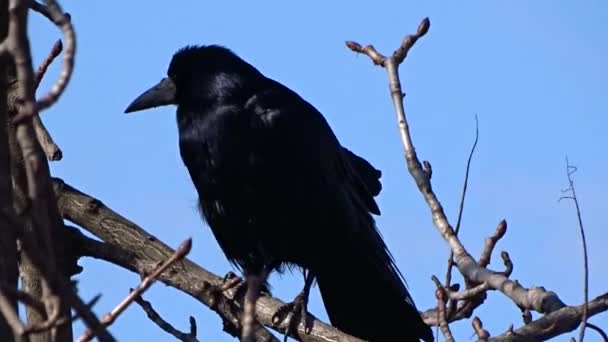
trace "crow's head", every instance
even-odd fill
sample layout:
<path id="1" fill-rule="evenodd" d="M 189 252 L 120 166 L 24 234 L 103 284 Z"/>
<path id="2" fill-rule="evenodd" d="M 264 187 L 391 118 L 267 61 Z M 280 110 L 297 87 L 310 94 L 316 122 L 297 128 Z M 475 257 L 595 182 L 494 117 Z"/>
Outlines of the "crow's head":
<path id="1" fill-rule="evenodd" d="M 125 113 L 133 112 L 160 106 L 174 104 L 179 105 L 194 102 L 208 101 L 213 98 L 225 96 L 239 88 L 247 80 L 261 75 L 255 68 L 243 60 L 227 48 L 216 45 L 209 45 L 205 46 L 186 46 L 175 53 L 170 63 L 167 73 L 167 77 L 135 99 L 126 109 Z"/>

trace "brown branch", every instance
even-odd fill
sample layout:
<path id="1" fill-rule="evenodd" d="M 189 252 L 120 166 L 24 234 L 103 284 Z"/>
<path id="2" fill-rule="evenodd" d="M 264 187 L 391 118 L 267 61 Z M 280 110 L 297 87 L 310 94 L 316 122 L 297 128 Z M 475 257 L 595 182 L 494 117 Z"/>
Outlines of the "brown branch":
<path id="1" fill-rule="evenodd" d="M 508 253 L 509 252 L 503 251 L 501 253 L 501 258 L 503 259 L 503 263 L 505 267 L 505 271 L 502 272 L 504 276 L 508 278 L 511 274 L 513 270 L 513 263 Z"/>
<path id="2" fill-rule="evenodd" d="M 454 292 L 450 291 L 449 294 L 449 298 L 452 300 L 467 300 L 480 295 L 485 292 L 489 289 L 489 287 L 488 283 L 484 282 L 484 283 L 478 285 L 472 288 L 457 292 Z"/>
<path id="3" fill-rule="evenodd" d="M 142 308 L 147 315 L 147 317 L 163 330 L 173 336 L 177 339 L 184 342 L 198 342 L 198 339 L 196 338 L 197 332 L 197 326 L 194 317 L 190 316 L 189 320 L 190 324 L 190 332 L 188 333 L 181 332 L 166 321 L 155 311 L 150 302 L 145 300 L 141 296 L 135 297 L 135 302 Z"/>
<path id="4" fill-rule="evenodd" d="M 484 248 L 478 262 L 479 267 L 485 267 L 489 265 L 491 260 L 491 256 L 496 244 L 505 234 L 507 230 L 507 222 L 503 219 L 498 225 L 494 234 L 486 239 Z"/>
<path id="5" fill-rule="evenodd" d="M 584 307 L 587 306 L 587 319 L 597 314 L 608 311 L 608 293 L 605 293 L 582 305 L 576 306 L 567 306 L 547 314 L 512 332 L 508 332 L 490 339 L 489 342 L 523 342 L 532 340 L 537 341 L 544 341 L 568 332 L 575 330 L 580 324 L 582 320 Z"/>
<path id="6" fill-rule="evenodd" d="M 63 153 L 59 147 L 54 141 L 52 137 L 42 122 L 39 115 L 35 115 L 32 119 L 35 132 L 37 138 L 46 156 L 49 161 L 58 161 L 62 159 Z"/>
<path id="7" fill-rule="evenodd" d="M 25 328 L 13 306 L 12 301 L 4 294 L 2 289 L 0 289 L 0 312 L 10 327 L 15 340 L 20 341 L 27 341 L 24 333 Z"/>
<path id="8" fill-rule="evenodd" d="M 522 312 L 522 319 L 524 323 L 526 325 L 532 322 L 533 320 L 531 311 L 528 309 L 524 309 Z"/>
<path id="9" fill-rule="evenodd" d="M 398 67 L 416 41 L 428 32 L 430 23 L 427 17 L 420 24 L 416 34 L 406 37 L 398 50 L 391 56 L 385 57 L 369 46 L 365 47 L 353 42 L 347 42 L 347 46 L 353 51 L 363 53 L 369 56 L 374 63 L 385 68 L 389 81 L 390 92 L 397 118 L 401 139 L 404 149 L 408 170 L 429 207 L 435 227 L 454 253 L 456 265 L 463 276 L 470 282 L 476 284 L 487 282 L 491 288 L 501 291 L 520 307 L 533 309 L 542 313 L 548 313 L 564 307 L 565 305 L 555 293 L 546 291 L 541 288 L 527 289 L 509 279 L 503 274 L 491 271 L 479 265 L 466 249 L 455 233 L 446 216 L 443 208 L 432 188 L 431 181 L 432 170 L 428 161 L 421 163 L 416 154 L 404 108 L 402 90 L 398 72 Z"/>
<path id="10" fill-rule="evenodd" d="M 190 252 L 192 245 L 192 239 L 187 239 L 186 241 L 182 242 L 175 252 L 163 263 L 143 279 L 136 289 L 131 291 L 127 297 L 121 302 L 110 312 L 105 315 L 104 316 L 101 321 L 105 326 L 111 325 L 116 319 L 133 301 L 147 290 L 157 279 L 163 272 L 176 263 L 180 261 Z M 95 336 L 92 330 L 88 329 L 78 340 L 80 342 L 90 341 Z"/>
<path id="11" fill-rule="evenodd" d="M 436 286 L 436 290 L 435 294 L 437 301 L 437 315 L 438 325 L 444 337 L 446 342 L 454 342 L 454 339 L 447 321 L 446 308 L 446 302 L 448 297 L 447 292 L 436 277 L 432 275 L 432 279 Z"/>
<path id="12" fill-rule="evenodd" d="M 0 251 L 0 289 L 5 288 L 16 290 L 18 281 L 16 234 L 15 228 L 6 217 L 14 214 L 14 209 L 11 204 L 12 200 L 11 165 L 9 143 L 9 113 L 8 96 L 10 87 L 8 77 L 9 70 L 11 69 L 10 56 L 0 53 L 0 215 Z M 4 300 L 2 311 L 4 315 L 0 314 L 0 341 L 10 341 L 15 339 L 13 330 L 19 326 L 9 320 L 9 314 L 17 315 L 17 301 L 12 298 Z M 8 0 L 0 0 L 0 41 L 4 40 L 8 34 Z"/>
<path id="13" fill-rule="evenodd" d="M 45 0 L 46 6 L 40 4 L 32 1 L 31 7 L 44 15 L 57 26 L 61 29 L 64 35 L 65 48 L 62 69 L 57 80 L 50 90 L 36 102 L 36 107 L 39 112 L 49 107 L 56 102 L 64 91 L 68 84 L 72 74 L 74 65 L 74 59 L 76 47 L 76 38 L 74 28 L 68 14 L 63 12 L 58 3 L 54 0 Z"/>
<path id="14" fill-rule="evenodd" d="M 53 161 L 58 161 L 62 159 L 62 152 L 58 145 L 54 141 L 52 137 L 42 122 L 39 115 L 35 115 L 33 118 L 33 123 L 37 138 L 48 160 Z M 57 40 L 48 56 L 38 68 L 35 75 L 35 80 L 36 88 L 38 87 L 46 71 L 55 58 L 59 55 L 63 48 L 61 40 Z"/>
<path id="15" fill-rule="evenodd" d="M 568 182 L 568 188 L 563 192 L 569 192 L 572 196 L 559 198 L 569 198 L 574 202 L 575 206 L 580 233 L 583 252 L 583 266 L 584 270 L 583 277 L 583 293 L 584 299 L 583 316 L 580 328 L 579 338 L 578 342 L 583 342 L 587 318 L 587 309 L 586 304 L 588 301 L 589 277 L 588 258 L 587 246 L 584 226 L 582 220 L 582 216 L 572 176 L 577 171 L 576 167 L 571 165 L 567 157 L 566 158 L 566 170 Z"/>
<path id="16" fill-rule="evenodd" d="M 488 332 L 488 331 L 483 328 L 483 324 L 479 318 L 475 317 L 472 322 L 472 325 L 474 330 L 478 337 L 478 341 L 481 342 L 487 342 L 490 336 Z"/>
<path id="17" fill-rule="evenodd" d="M 48 68 L 52 63 L 56 57 L 60 54 L 63 49 L 63 45 L 60 39 L 56 41 L 48 55 L 43 62 L 38 68 L 35 74 L 34 78 L 35 84 L 35 88 L 39 88 L 38 87 L 46 72 Z"/>
<path id="18" fill-rule="evenodd" d="M 6 287 L 2 287 L 0 290 L 9 298 L 11 298 L 24 304 L 27 306 L 32 308 L 41 314 L 44 314 L 46 310 L 44 303 L 38 298 L 36 298 L 26 292 Z"/>
<path id="19" fill-rule="evenodd" d="M 55 315 L 49 309 L 55 300 L 59 301 L 54 305 L 60 309 L 62 315 L 69 317 L 70 312 L 68 304 L 74 308 L 87 324 L 98 332 L 101 341 L 110 341 L 114 340 L 75 293 L 67 278 L 64 278 L 60 255 L 56 255 L 56 250 L 62 251 L 62 246 L 58 246 L 53 238 L 60 235 L 58 229 L 63 226 L 50 183 L 50 175 L 48 165 L 35 135 L 31 118 L 37 114 L 39 108 L 34 101 L 34 93 L 35 85 L 27 30 L 28 8 L 31 1 L 21 0 L 10 0 L 9 5 L 9 33 L 1 48 L 10 54 L 14 61 L 17 84 L 16 90 L 17 114 L 14 118 L 16 142 L 21 151 L 25 174 L 27 207 L 26 215 L 33 229 L 23 229 L 20 238 L 23 243 L 23 252 L 31 260 L 34 266 L 41 274 L 41 283 L 43 287 L 43 299 L 47 305 L 47 316 L 51 318 Z M 59 340 L 71 340 L 71 325 L 64 325 L 57 333 Z"/>
<path id="20" fill-rule="evenodd" d="M 30 8 L 34 11 L 42 15 L 48 19 L 49 21 L 53 22 L 53 19 L 51 13 L 50 13 L 48 8 L 42 4 L 41 4 L 36 1 L 31 1 Z"/>
<path id="21" fill-rule="evenodd" d="M 442 287 L 446 293 L 446 299 L 455 300 L 455 301 L 462 300 L 466 300 L 478 296 L 489 289 L 489 285 L 487 283 L 483 283 L 471 288 L 461 291 L 456 290 L 452 290 L 452 288 L 447 288 L 442 285 L 441 284 L 437 277 L 433 275 L 431 280 L 435 283 L 436 287 Z"/>
<path id="22" fill-rule="evenodd" d="M 81 247 L 83 255 L 100 258 L 132 271 L 142 274 L 154 268 L 159 261 L 168 257 L 173 251 L 161 241 L 133 223 L 113 211 L 98 200 L 77 190 L 57 178 L 53 182 L 58 198 L 59 206 L 64 218 L 84 228 L 105 242 L 103 243 L 74 234 L 78 242 L 72 244 Z M 158 279 L 164 283 L 188 294 L 213 310 L 221 317 L 224 323 L 224 330 L 236 337 L 240 335 L 240 319 L 242 312 L 242 301 L 233 299 L 234 290 L 228 290 L 225 296 L 218 290 L 224 282 L 223 278 L 208 271 L 186 258 L 180 263 L 179 268 L 174 272 L 163 273 Z M 327 341 L 362 341 L 338 330 L 318 320 L 314 320 L 310 334 L 306 334 L 304 325 L 300 324 L 292 337 L 302 341 L 318 342 Z M 271 296 L 262 295 L 257 302 L 256 317 L 260 323 L 281 333 L 286 332 L 287 322 L 282 322 L 277 327 L 272 321 L 272 316 L 285 303 Z M 258 341 L 278 341 L 269 331 L 258 325 L 255 333 Z"/>
<path id="23" fill-rule="evenodd" d="M 448 323 L 469 318 L 472 316 L 474 310 L 482 304 L 486 298 L 486 292 L 484 290 L 478 295 L 462 301 L 450 301 L 448 305 L 446 314 Z M 430 326 L 438 326 L 439 322 L 437 318 L 438 313 L 436 308 L 434 308 L 421 312 L 421 315 L 425 323 Z"/>

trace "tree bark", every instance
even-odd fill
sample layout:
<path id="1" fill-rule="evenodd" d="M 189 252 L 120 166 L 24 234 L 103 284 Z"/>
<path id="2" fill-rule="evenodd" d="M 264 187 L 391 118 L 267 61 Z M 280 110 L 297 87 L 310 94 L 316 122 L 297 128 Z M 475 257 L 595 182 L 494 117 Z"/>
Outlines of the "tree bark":
<path id="1" fill-rule="evenodd" d="M 4 287 L 16 289 L 18 277 L 15 227 L 10 222 L 6 214 L 12 211 L 12 190 L 10 172 L 10 161 L 8 121 L 9 116 L 7 103 L 8 89 L 8 79 L 7 74 L 9 71 L 10 59 L 7 55 L 0 56 L 0 209 L 3 215 L 0 215 L 0 287 Z M 4 40 L 8 32 L 8 0 L 0 0 L 0 41 Z M 14 338 L 12 330 L 4 317 L 0 314 L 0 341 L 13 341 Z M 17 311 L 17 302 L 15 298 L 10 298 L 10 305 Z"/>

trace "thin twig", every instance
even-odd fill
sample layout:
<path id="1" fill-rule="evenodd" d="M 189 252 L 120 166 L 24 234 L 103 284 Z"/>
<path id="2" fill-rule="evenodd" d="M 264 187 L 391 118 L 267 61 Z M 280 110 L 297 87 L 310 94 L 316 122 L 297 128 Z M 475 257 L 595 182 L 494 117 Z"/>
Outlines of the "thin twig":
<path id="1" fill-rule="evenodd" d="M 17 312 L 13 308 L 11 302 L 5 294 L 3 289 L 0 289 L 0 313 L 2 314 L 13 331 L 14 337 L 20 339 L 24 336 L 24 332 L 25 328 L 23 324 L 19 318 Z"/>
<path id="2" fill-rule="evenodd" d="M 73 72 L 75 52 L 76 50 L 76 35 L 69 14 L 63 12 L 58 3 L 54 0 L 45 0 L 46 6 L 33 2 L 30 6 L 35 10 L 43 14 L 51 21 L 62 30 L 64 35 L 65 49 L 63 59 L 63 65 L 59 76 L 57 80 L 50 90 L 36 102 L 36 107 L 39 112 L 46 109 L 56 102 L 64 91 L 68 84 Z M 23 119 L 15 117 L 16 121 Z"/>
<path id="3" fill-rule="evenodd" d="M 574 202 L 577 216 L 578 224 L 580 232 L 583 251 L 583 264 L 584 268 L 583 283 L 583 289 L 584 299 L 583 314 L 580 327 L 579 337 L 578 341 L 583 342 L 587 320 L 587 305 L 588 299 L 589 279 L 588 256 L 588 252 L 584 226 L 582 220 L 582 216 L 572 176 L 576 173 L 577 169 L 576 167 L 570 164 L 568 159 L 566 156 L 566 170 L 568 182 L 568 188 L 563 191 L 572 195 L 568 196 L 563 196 L 559 199 L 570 199 Z"/>
<path id="4" fill-rule="evenodd" d="M 597 332 L 602 338 L 604 342 L 608 342 L 608 334 L 605 332 L 599 327 L 591 323 L 587 322 L 587 328 L 591 329 Z"/>
<path id="5" fill-rule="evenodd" d="M 35 88 L 39 88 L 38 87 L 46 72 L 48 68 L 52 63 L 56 57 L 60 54 L 63 49 L 62 40 L 58 39 L 53 46 L 49 54 L 38 68 L 35 74 L 34 78 L 35 84 Z"/>
<path id="6" fill-rule="evenodd" d="M 506 234 L 507 228 L 507 223 L 504 219 L 499 222 L 493 235 L 485 239 L 485 245 L 481 255 L 477 264 L 481 267 L 485 267 L 489 265 L 491 260 L 491 256 L 494 249 L 498 241 Z M 508 257 L 508 254 L 505 255 Z M 504 261 L 504 255 L 503 258 Z"/>
<path id="7" fill-rule="evenodd" d="M 156 312 L 149 301 L 144 300 L 141 296 L 137 296 L 134 300 L 146 313 L 148 318 L 151 320 L 164 331 L 170 334 L 179 340 L 185 342 L 198 342 L 196 337 L 197 333 L 197 326 L 196 321 L 191 315 L 189 319 L 190 325 L 190 332 L 188 333 L 181 332 L 166 321 Z"/>
<path id="8" fill-rule="evenodd" d="M 48 9 L 46 6 L 36 1 L 31 1 L 30 6 L 31 9 L 47 18 L 49 21 L 53 22 L 53 18 Z"/>
<path id="9" fill-rule="evenodd" d="M 52 137 L 42 122 L 39 115 L 35 115 L 33 118 L 33 125 L 39 142 L 46 155 L 48 160 L 53 161 L 57 161 L 62 159 L 62 152 L 58 145 L 54 141 Z M 37 89 L 46 71 L 55 58 L 59 55 L 63 48 L 61 40 L 57 40 L 49 54 L 37 70 L 35 76 L 35 83 Z"/>
<path id="10" fill-rule="evenodd" d="M 433 282 L 436 284 L 436 290 L 435 294 L 437 301 L 437 308 L 438 326 L 442 333 L 446 342 L 455 342 L 452 334 L 447 320 L 446 309 L 446 304 L 448 296 L 445 289 L 434 275 L 432 277 Z"/>
<path id="11" fill-rule="evenodd" d="M 490 336 L 487 330 L 483 328 L 483 324 L 479 318 L 475 317 L 472 322 L 472 325 L 478 337 L 478 341 L 481 342 L 487 342 Z"/>
<path id="12" fill-rule="evenodd" d="M 160 274 L 175 263 L 181 260 L 190 252 L 192 245 L 192 239 L 187 239 L 186 241 L 182 242 L 173 255 L 151 273 L 144 278 L 135 290 L 131 291 L 127 297 L 116 306 L 113 310 L 102 317 L 101 321 L 103 325 L 108 326 L 112 324 L 115 320 L 136 298 L 142 294 L 156 281 Z M 94 336 L 93 330 L 88 329 L 77 341 L 82 342 L 90 341 Z"/>
<path id="13" fill-rule="evenodd" d="M 465 201 L 468 185 L 469 176 L 472 159 L 478 142 L 479 136 L 479 123 L 477 114 L 475 114 L 475 138 L 468 157 L 465 174 L 458 214 L 457 221 L 455 229 L 455 235 L 458 235 L 460 230 Z M 451 280 L 452 270 L 454 263 L 453 259 L 454 255 L 453 251 L 450 250 L 447 267 L 446 274 L 445 283 L 444 287 L 449 287 L 451 284 Z"/>

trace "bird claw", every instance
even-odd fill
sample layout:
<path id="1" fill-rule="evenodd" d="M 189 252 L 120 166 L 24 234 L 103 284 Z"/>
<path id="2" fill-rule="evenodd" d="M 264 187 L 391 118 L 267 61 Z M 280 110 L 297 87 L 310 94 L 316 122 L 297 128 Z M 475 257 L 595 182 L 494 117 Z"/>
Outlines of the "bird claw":
<path id="1" fill-rule="evenodd" d="M 219 289 L 224 295 L 228 291 L 234 289 L 233 299 L 237 300 L 244 297 L 247 287 L 247 282 L 242 278 L 233 273 L 234 272 L 229 272 L 223 277 L 223 282 Z"/>
<path id="2" fill-rule="evenodd" d="M 312 317 L 308 314 L 307 309 L 308 299 L 305 293 L 300 293 L 292 302 L 282 305 L 275 313 L 272 318 L 273 324 L 277 325 L 287 320 L 287 326 L 284 336 L 284 341 L 287 341 L 288 336 L 295 332 L 301 322 L 304 326 L 304 331 L 306 334 L 310 334 L 312 330 Z"/>
<path id="3" fill-rule="evenodd" d="M 228 291 L 234 289 L 234 293 L 232 297 L 235 299 L 243 297 L 246 289 L 246 283 L 243 279 L 232 272 L 228 272 L 223 278 L 222 284 L 218 286 L 214 286 L 212 290 L 212 298 L 211 307 L 215 307 L 222 297 L 226 295 Z"/>

